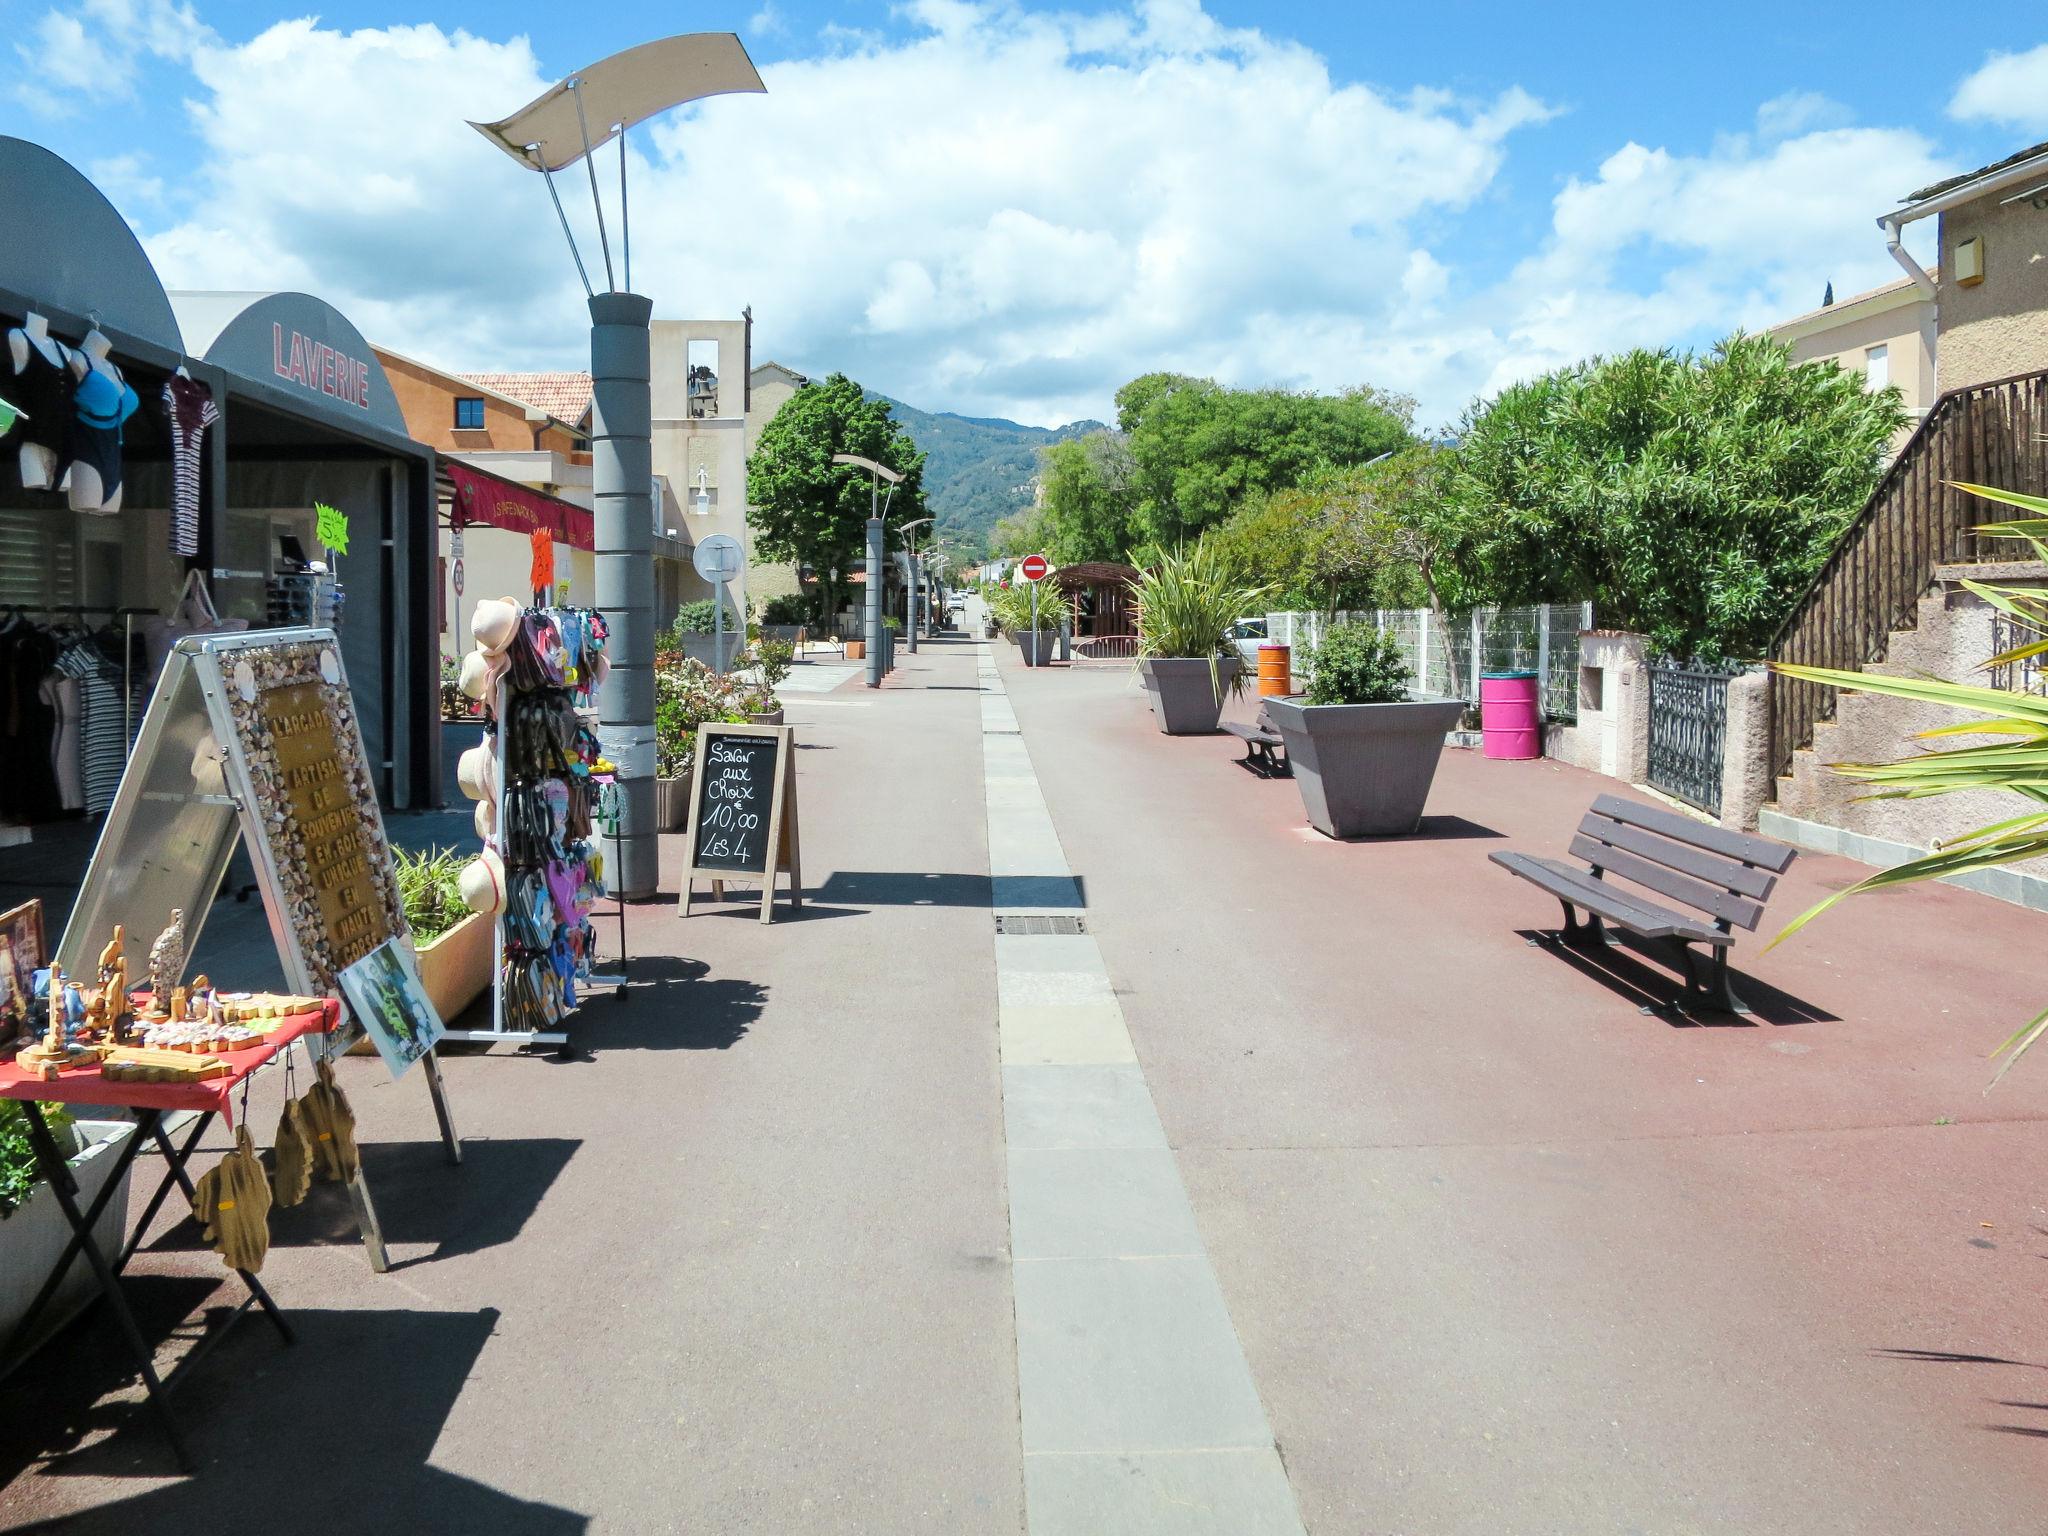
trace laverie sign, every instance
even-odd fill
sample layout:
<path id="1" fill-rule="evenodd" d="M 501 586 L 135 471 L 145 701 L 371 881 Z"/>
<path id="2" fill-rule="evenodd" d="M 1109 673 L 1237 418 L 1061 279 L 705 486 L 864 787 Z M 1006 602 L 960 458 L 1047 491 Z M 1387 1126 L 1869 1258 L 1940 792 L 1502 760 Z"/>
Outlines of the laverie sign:
<path id="1" fill-rule="evenodd" d="M 272 370 L 281 379 L 341 400 L 367 411 L 370 403 L 370 363 L 273 321 L 272 328 Z"/>

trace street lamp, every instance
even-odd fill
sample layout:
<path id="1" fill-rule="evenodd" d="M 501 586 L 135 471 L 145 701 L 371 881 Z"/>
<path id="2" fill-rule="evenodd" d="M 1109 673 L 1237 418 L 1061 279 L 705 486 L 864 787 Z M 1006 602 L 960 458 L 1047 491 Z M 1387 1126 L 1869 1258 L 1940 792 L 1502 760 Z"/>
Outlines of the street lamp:
<path id="1" fill-rule="evenodd" d="M 908 580 L 907 584 L 908 650 L 912 655 L 918 651 L 918 612 L 921 580 L 918 556 L 914 544 L 908 537 L 912 530 L 930 524 L 933 519 L 925 517 L 899 526 L 899 534 L 905 537 Z"/>
<path id="2" fill-rule="evenodd" d="M 702 33 L 655 40 L 614 54 L 554 85 L 508 118 L 471 125 L 522 165 L 543 175 L 587 297 L 591 326 L 593 514 L 597 603 L 611 625 L 609 678 L 601 696 L 599 745 L 616 766 L 621 809 L 616 833 L 605 839 L 606 873 L 611 890 L 623 899 L 651 897 L 659 880 L 654 794 L 655 742 L 653 718 L 654 605 L 650 339 L 651 299 L 632 293 L 626 139 L 629 127 L 682 104 L 717 94 L 766 90 L 740 39 L 733 33 Z M 604 259 L 607 290 L 597 292 L 574 239 L 553 178 L 580 160 L 586 164 Z M 615 137 L 619 140 L 619 206 L 624 287 L 616 282 L 593 152 Z"/>
<path id="3" fill-rule="evenodd" d="M 884 561 L 883 532 L 888 502 L 878 501 L 880 483 L 885 480 L 890 484 L 889 499 L 903 477 L 901 473 L 870 459 L 847 453 L 834 454 L 832 462 L 868 470 L 871 476 L 871 513 L 866 525 L 867 547 L 864 629 L 867 669 L 866 686 L 879 689 L 883 673 L 881 598 L 881 581 Z"/>

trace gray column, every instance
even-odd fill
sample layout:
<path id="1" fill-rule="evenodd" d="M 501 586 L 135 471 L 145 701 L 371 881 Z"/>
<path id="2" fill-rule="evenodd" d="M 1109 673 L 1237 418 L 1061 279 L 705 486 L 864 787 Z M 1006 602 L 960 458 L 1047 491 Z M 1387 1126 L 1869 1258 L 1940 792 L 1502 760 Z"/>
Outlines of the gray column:
<path id="1" fill-rule="evenodd" d="M 919 556 L 913 553 L 908 556 L 908 623 L 906 628 L 909 654 L 916 654 L 918 650 L 918 632 L 921 589 L 921 561 Z"/>
<path id="2" fill-rule="evenodd" d="M 884 672 L 883 651 L 882 590 L 886 575 L 884 560 L 884 525 L 881 518 L 872 516 L 867 525 L 866 591 L 865 597 L 866 686 L 879 689 Z"/>
<path id="3" fill-rule="evenodd" d="M 659 881 L 658 836 L 655 826 L 653 706 L 654 590 L 652 547 L 650 335 L 651 300 L 632 293 L 602 293 L 591 297 L 592 434 L 596 603 L 608 621 L 610 671 L 600 698 L 600 742 L 617 769 L 622 808 L 618 837 L 605 839 L 606 880 L 612 893 L 627 900 L 653 896 Z"/>

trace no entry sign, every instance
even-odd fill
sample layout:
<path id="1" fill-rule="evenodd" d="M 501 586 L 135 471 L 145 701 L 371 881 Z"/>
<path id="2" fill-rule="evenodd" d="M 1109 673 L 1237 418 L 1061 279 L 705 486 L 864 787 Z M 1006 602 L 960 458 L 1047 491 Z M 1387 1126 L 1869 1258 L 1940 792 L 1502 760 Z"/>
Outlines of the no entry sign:
<path id="1" fill-rule="evenodd" d="M 1021 573 L 1025 579 L 1034 582 L 1041 580 L 1048 574 L 1049 566 L 1045 558 L 1041 555 L 1034 554 L 1023 559 L 1020 566 Z"/>

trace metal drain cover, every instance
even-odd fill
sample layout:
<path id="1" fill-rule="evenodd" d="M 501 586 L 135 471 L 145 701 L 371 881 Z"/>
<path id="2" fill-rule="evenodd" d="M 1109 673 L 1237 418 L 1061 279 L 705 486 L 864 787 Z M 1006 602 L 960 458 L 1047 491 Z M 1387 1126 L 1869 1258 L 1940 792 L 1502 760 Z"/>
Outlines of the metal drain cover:
<path id="1" fill-rule="evenodd" d="M 1015 936 L 1079 935 L 1087 932 L 1082 918 L 1076 916 L 997 913 L 995 917 L 996 932 L 1000 935 Z"/>

